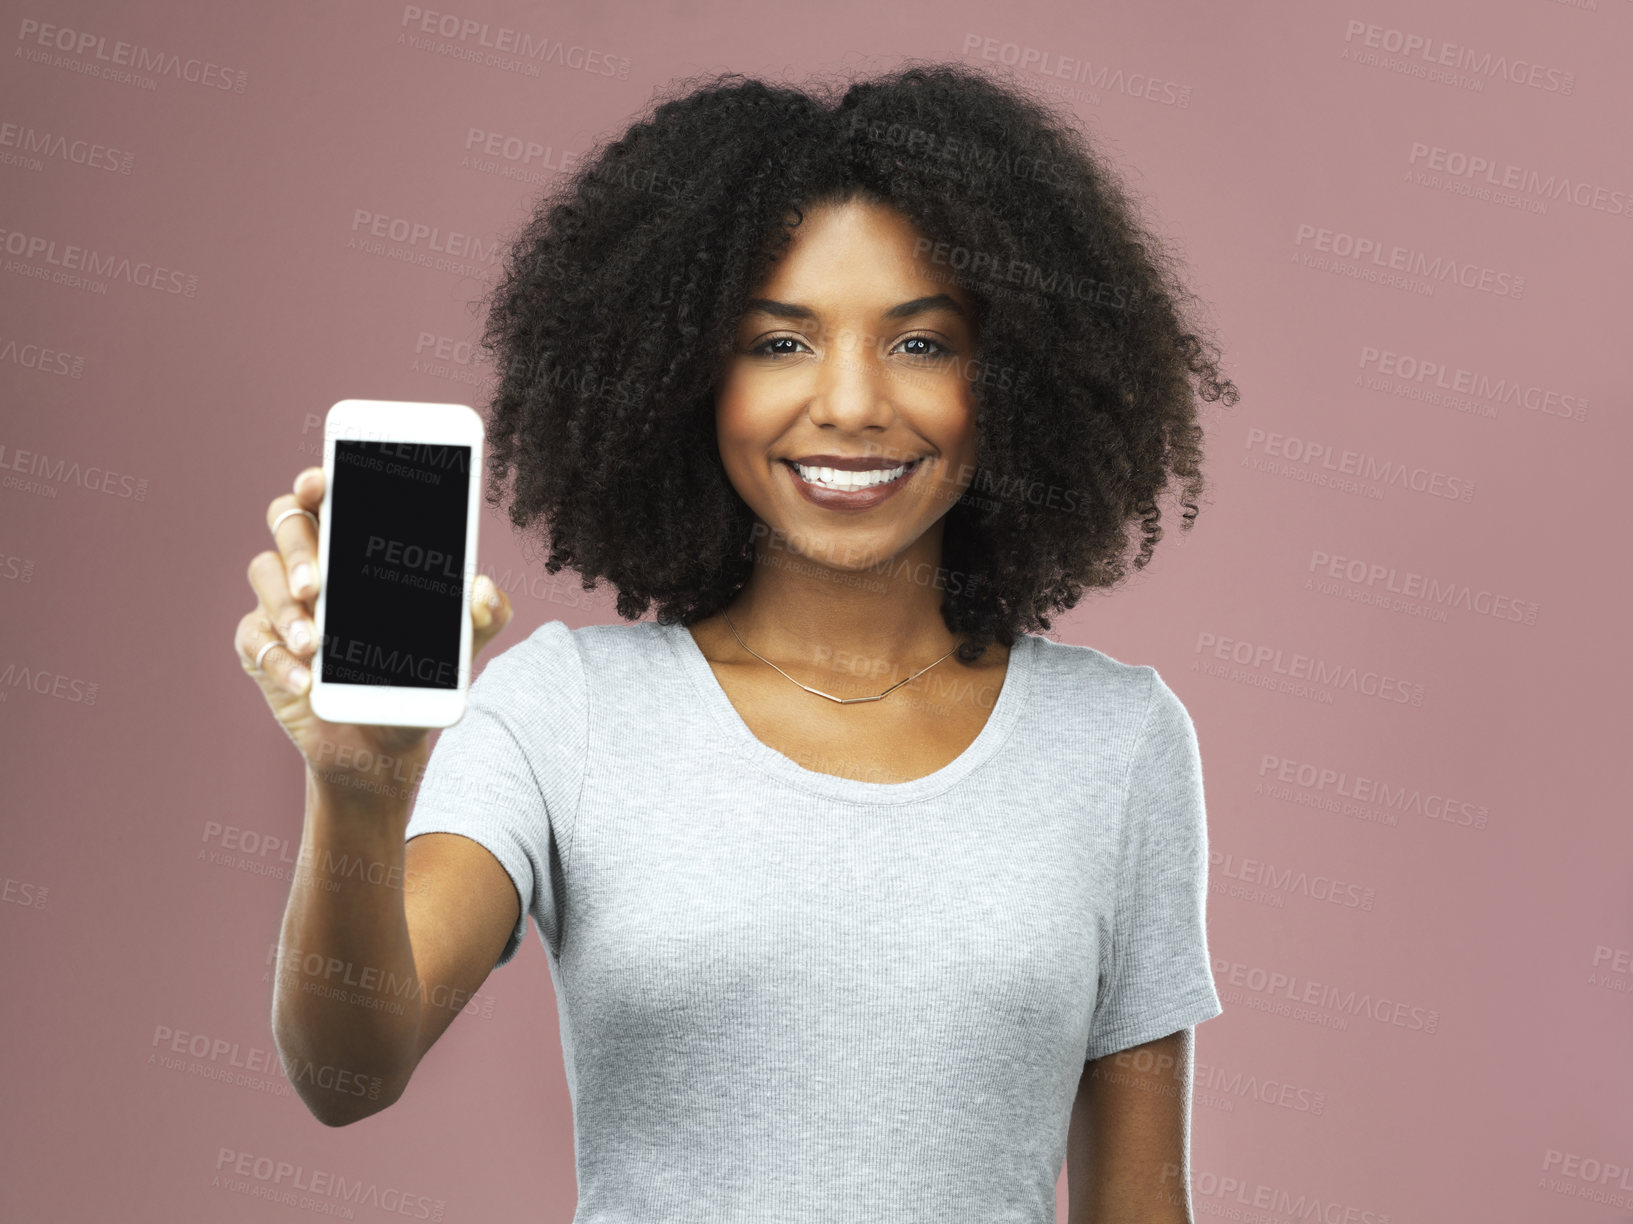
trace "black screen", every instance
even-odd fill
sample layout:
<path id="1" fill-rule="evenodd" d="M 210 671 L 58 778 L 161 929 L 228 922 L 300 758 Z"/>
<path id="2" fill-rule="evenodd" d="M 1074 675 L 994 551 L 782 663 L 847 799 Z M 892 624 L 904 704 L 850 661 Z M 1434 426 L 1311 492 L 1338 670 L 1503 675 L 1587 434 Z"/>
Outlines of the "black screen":
<path id="1" fill-rule="evenodd" d="M 331 496 L 324 641 L 320 674 L 323 683 L 457 689 L 462 619 L 467 614 L 462 597 L 472 447 L 460 445 L 336 440 Z"/>

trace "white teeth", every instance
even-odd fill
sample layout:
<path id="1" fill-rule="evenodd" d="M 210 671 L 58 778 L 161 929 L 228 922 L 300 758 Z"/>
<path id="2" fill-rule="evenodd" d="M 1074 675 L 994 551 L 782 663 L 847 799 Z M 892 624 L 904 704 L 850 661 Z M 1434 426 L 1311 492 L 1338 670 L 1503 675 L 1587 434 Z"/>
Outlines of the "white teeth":
<path id="1" fill-rule="evenodd" d="M 889 482 L 898 478 L 907 470 L 907 463 L 888 470 L 862 471 L 853 472 L 824 467 L 812 468 L 793 463 L 800 477 L 809 483 L 841 491 L 854 491 Z"/>

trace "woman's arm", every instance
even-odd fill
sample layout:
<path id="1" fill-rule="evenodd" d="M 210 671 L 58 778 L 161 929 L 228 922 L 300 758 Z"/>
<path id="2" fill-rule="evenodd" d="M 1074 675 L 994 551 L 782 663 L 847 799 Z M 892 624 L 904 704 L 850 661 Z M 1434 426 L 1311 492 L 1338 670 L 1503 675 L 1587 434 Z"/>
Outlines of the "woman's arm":
<path id="1" fill-rule="evenodd" d="M 278 1051 L 304 1104 L 326 1126 L 344 1126 L 378 1112 L 398 1100 L 422 1058 L 488 976 L 519 917 L 519 898 L 506 871 L 489 850 L 468 838 L 446 833 L 426 834 L 404 844 L 410 801 L 346 795 L 347 788 L 326 786 L 309 775 L 307 815 L 301 854 L 309 869 L 297 872 L 283 922 L 274 992 L 273 1028 Z M 379 882 L 362 879 L 355 865 L 366 863 Z M 377 1092 L 359 1096 L 357 1085 L 372 1081 Z"/>
<path id="2" fill-rule="evenodd" d="M 1194 1032 L 1188 1029 L 1086 1063 L 1070 1118 L 1067 1154 L 1069 1197 L 1068 1224 L 1194 1224 L 1189 1197 L 1189 1133 Z"/>

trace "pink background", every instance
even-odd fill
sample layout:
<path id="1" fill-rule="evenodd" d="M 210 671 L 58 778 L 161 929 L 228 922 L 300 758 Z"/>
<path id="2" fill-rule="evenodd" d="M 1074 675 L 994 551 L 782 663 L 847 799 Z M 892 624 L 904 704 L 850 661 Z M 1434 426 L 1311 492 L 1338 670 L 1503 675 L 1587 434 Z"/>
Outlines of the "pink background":
<path id="1" fill-rule="evenodd" d="M 1171 533 L 1146 575 L 1058 621 L 1056 636 L 1160 669 L 1191 710 L 1203 746 L 1213 855 L 1209 928 L 1225 1015 L 1199 1028 L 1192 1185 L 1198 1219 L 1531 1223 L 1633 1220 L 1633 896 L 1625 789 L 1627 642 L 1628 273 L 1633 270 L 1633 2 L 1317 4 L 839 3 L 783 10 L 745 3 L 544 6 L 472 0 L 449 13 L 605 53 L 611 77 L 549 63 L 518 72 L 408 45 L 399 4 L 55 3 L 6 4 L 0 106 L 0 446 L 0 734 L 6 747 L 0 933 L 5 969 L 0 1217 L 14 1221 L 280 1220 L 342 1206 L 332 1195 L 296 1207 L 214 1184 L 222 1150 L 344 1177 L 452 1221 L 569 1220 L 575 1200 L 571 1120 L 550 983 L 536 933 L 431 1053 L 400 1104 L 350 1129 L 324 1129 L 289 1091 L 224 1079 L 271 1058 L 268 970 L 301 824 L 301 764 L 231 652 L 268 501 L 319 455 L 322 413 L 347 396 L 480 402 L 480 369 L 425 357 L 423 337 L 473 341 L 480 281 L 401 259 L 426 244 L 353 248 L 358 209 L 499 241 L 570 158 L 634 117 L 670 79 L 729 68 L 777 79 L 890 68 L 904 55 L 1000 65 L 1038 86 L 1069 56 L 1093 79 L 1057 83 L 1187 262 L 1244 399 L 1207 410 L 1213 491 L 1192 537 Z M 489 658 L 546 620 L 614 621 L 611 603 L 528 560 L 502 519 L 487 515 L 481 566 L 510 589 L 518 615 Z M 109 79 L 100 72 L 119 40 L 212 66 L 207 81 Z M 1439 80 L 1416 40 L 1539 65 L 1535 85 L 1492 74 Z M 159 289 L 116 274 L 54 280 L 71 246 L 167 270 Z M 1467 273 L 1400 286 L 1382 275 L 1394 248 Z M 472 128 L 543 147 L 530 161 L 467 156 Z M 45 49 L 32 23 L 57 23 L 79 52 Z M 1466 601 L 1408 594 L 1425 576 Z M 1344 261 L 1354 239 L 1385 253 Z"/>

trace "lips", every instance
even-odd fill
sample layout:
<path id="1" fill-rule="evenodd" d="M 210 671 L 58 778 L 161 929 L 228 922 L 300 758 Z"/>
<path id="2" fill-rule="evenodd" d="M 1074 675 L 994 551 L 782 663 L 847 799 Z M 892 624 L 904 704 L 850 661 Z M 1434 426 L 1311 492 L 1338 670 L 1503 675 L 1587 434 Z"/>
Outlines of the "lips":
<path id="1" fill-rule="evenodd" d="M 868 466 L 847 466 L 808 463 L 801 461 L 786 461 L 806 483 L 846 492 L 855 491 L 888 483 L 908 474 L 917 464 L 917 460 L 882 466 L 868 460 Z"/>
<path id="2" fill-rule="evenodd" d="M 844 481 L 840 473 L 890 472 L 889 468 L 881 469 L 870 460 L 868 466 L 845 469 L 823 468 L 807 469 L 809 477 L 801 474 L 801 465 L 791 460 L 785 460 L 782 465 L 789 471 L 792 484 L 806 500 L 825 509 L 851 512 L 870 510 L 891 498 L 912 479 L 921 464 L 920 459 L 897 465 L 901 470 L 894 478 L 851 488 L 825 484 L 824 479 Z"/>

